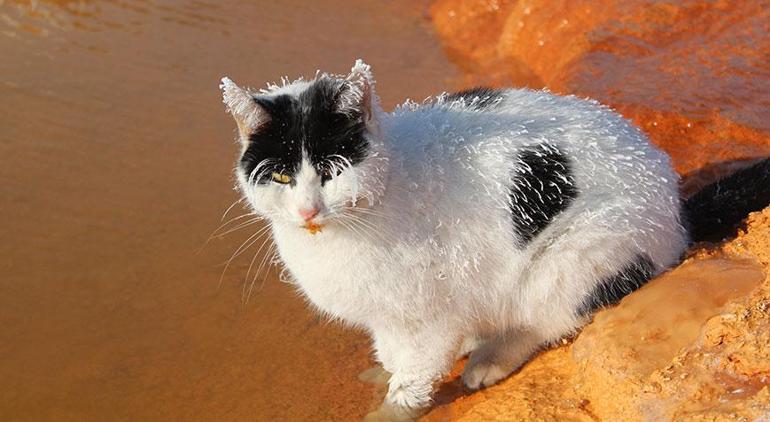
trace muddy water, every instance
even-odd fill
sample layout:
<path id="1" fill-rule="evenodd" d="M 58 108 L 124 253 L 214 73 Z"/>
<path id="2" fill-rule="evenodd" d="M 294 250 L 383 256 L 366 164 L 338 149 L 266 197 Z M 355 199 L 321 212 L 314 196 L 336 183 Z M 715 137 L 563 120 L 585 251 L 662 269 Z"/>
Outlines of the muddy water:
<path id="1" fill-rule="evenodd" d="M 362 335 L 316 319 L 289 286 L 278 281 L 275 269 L 256 288 L 247 306 L 240 303 L 249 253 L 234 262 L 220 284 L 221 265 L 255 227 L 213 241 L 196 254 L 235 198 L 230 171 L 234 161 L 233 124 L 224 112 L 216 85 L 221 75 L 257 87 L 282 75 L 313 75 L 317 68 L 342 73 L 360 56 L 372 64 L 386 109 L 407 97 L 420 98 L 447 88 L 456 74 L 437 46 L 424 15 L 425 2 L 393 1 L 238 2 L 232 1 L 0 1 L 0 293 L 0 417 L 4 420 L 204 419 L 295 420 L 355 420 L 377 405 L 375 389 L 356 378 L 370 364 L 368 340 Z"/>

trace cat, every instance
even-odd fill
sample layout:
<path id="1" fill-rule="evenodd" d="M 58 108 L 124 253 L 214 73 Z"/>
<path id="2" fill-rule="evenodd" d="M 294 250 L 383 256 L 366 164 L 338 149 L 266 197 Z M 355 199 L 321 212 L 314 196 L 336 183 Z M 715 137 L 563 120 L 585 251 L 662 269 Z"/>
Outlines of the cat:
<path id="1" fill-rule="evenodd" d="M 235 171 L 237 184 L 252 209 L 270 224 L 280 259 L 308 301 L 324 315 L 364 329 L 371 335 L 377 359 L 391 375 L 384 407 L 393 418 L 410 419 L 429 409 L 434 388 L 459 356 L 470 355 L 461 378 L 468 388 L 477 389 L 499 382 L 527 361 L 538 349 L 573 334 L 588 321 L 595 310 L 614 303 L 678 261 L 690 241 L 683 217 L 688 207 L 679 199 L 678 180 L 668 156 L 649 142 L 643 133 L 620 115 L 594 101 L 525 89 L 475 89 L 434 97 L 420 104 L 408 101 L 388 114 L 381 109 L 371 68 L 358 59 L 348 75 L 318 74 L 311 80 L 299 79 L 252 93 L 224 77 L 221 84 L 225 106 L 237 122 L 241 153 Z M 769 179 L 767 160 L 759 175 Z"/>

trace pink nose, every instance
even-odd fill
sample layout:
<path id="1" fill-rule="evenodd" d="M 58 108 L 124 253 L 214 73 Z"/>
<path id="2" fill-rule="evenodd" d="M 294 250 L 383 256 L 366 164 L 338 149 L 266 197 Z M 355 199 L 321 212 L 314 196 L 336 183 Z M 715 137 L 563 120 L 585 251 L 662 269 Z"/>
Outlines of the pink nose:
<path id="1" fill-rule="evenodd" d="M 314 207 L 315 208 L 305 209 L 300 209 L 298 212 L 299 214 L 304 220 L 309 221 L 311 220 L 318 215 L 319 211 L 319 209 Z"/>

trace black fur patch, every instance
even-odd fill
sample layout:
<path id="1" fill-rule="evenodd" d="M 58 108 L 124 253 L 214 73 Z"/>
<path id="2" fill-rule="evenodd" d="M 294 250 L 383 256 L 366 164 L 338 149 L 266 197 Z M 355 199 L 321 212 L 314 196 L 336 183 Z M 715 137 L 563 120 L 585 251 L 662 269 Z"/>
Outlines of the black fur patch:
<path id="1" fill-rule="evenodd" d="M 250 137 L 250 143 L 241 159 L 241 166 L 248 178 L 262 160 L 270 159 L 263 176 L 256 183 L 266 183 L 270 181 L 270 174 L 274 171 L 293 176 L 300 168 L 303 148 L 313 164 L 322 176 L 323 183 L 331 177 L 329 171 L 332 160 L 340 165 L 347 164 L 338 157 L 343 157 L 353 166 L 365 158 L 369 145 L 364 136 L 365 126 L 362 111 L 348 110 L 344 113 L 339 111 L 339 101 L 341 93 L 350 88 L 341 80 L 323 77 L 315 81 L 297 97 L 286 95 L 274 97 L 258 97 L 254 100 L 267 111 L 271 120 Z"/>
<path id="2" fill-rule="evenodd" d="M 651 278 L 654 273 L 654 265 L 646 255 L 638 255 L 635 260 L 627 265 L 617 274 L 601 281 L 588 296 L 584 298 L 583 302 L 577 310 L 577 315 L 584 316 L 591 314 L 600 308 L 618 303 L 622 298 L 643 286 Z"/>
<path id="3" fill-rule="evenodd" d="M 503 96 L 504 91 L 503 90 L 484 87 L 477 87 L 450 94 L 445 97 L 445 102 L 452 102 L 458 100 L 462 100 L 467 104 L 472 105 L 474 109 L 479 110 L 485 109 L 498 104 Z"/>
<path id="4" fill-rule="evenodd" d="M 510 209 L 515 230 L 522 240 L 521 248 L 525 246 L 550 224 L 554 217 L 565 210 L 578 195 L 568 158 L 552 145 L 544 144 L 521 152 L 517 157 L 510 190 Z"/>

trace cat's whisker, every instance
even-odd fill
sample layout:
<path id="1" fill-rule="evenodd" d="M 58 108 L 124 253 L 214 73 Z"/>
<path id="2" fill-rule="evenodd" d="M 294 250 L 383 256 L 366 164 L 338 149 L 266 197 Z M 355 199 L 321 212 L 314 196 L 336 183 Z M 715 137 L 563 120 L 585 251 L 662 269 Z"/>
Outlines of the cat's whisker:
<path id="1" fill-rule="evenodd" d="M 230 224 L 243 218 L 245 218 L 251 216 L 257 216 L 259 215 L 255 212 L 248 212 L 232 218 L 222 223 L 218 228 L 214 230 L 212 234 L 214 234 L 229 224 Z"/>
<path id="2" fill-rule="evenodd" d="M 357 224 L 363 229 L 370 233 L 372 237 L 374 237 L 376 241 L 383 242 L 393 243 L 397 243 L 398 240 L 390 233 L 386 231 L 381 230 L 372 226 L 366 226 L 366 224 L 361 221 L 357 221 Z"/>
<path id="3" fill-rule="evenodd" d="M 388 215 L 383 211 L 381 211 L 376 209 L 364 207 L 352 206 L 345 206 L 344 209 L 349 209 L 349 210 L 365 212 L 374 213 L 382 215 Z"/>
<path id="4" fill-rule="evenodd" d="M 260 291 L 264 287 L 269 271 L 269 265 L 265 267 L 265 263 L 266 264 L 272 261 L 273 252 L 275 245 L 271 243 L 266 252 L 263 256 L 259 266 L 254 276 L 249 284 L 248 290 L 245 293 L 245 297 L 242 298 L 242 302 L 244 306 L 248 304 L 254 288 L 256 281 L 259 277 L 264 266 L 266 271 L 262 280 Z"/>
<path id="5" fill-rule="evenodd" d="M 334 154 L 329 157 L 330 158 L 334 158 L 342 162 L 340 167 L 344 170 L 344 169 L 348 168 L 352 168 L 353 166 L 349 159 L 339 154 Z M 329 160 L 334 163 L 335 161 L 333 160 Z"/>
<path id="6" fill-rule="evenodd" d="M 367 242 L 372 242 L 376 240 L 356 228 L 356 227 L 351 220 L 344 222 L 340 219 L 340 223 L 361 240 Z"/>
<path id="7" fill-rule="evenodd" d="M 348 230 L 357 236 L 362 240 L 367 240 L 368 242 L 368 239 L 364 237 L 363 236 L 360 232 L 351 226 L 351 222 L 350 221 L 344 213 L 340 213 L 339 216 L 340 216 L 336 221 Z"/>
<path id="8" fill-rule="evenodd" d="M 242 197 L 235 201 L 226 209 L 221 218 L 220 221 L 223 221 L 226 217 L 229 212 L 238 204 L 245 200 L 246 198 L 244 197 Z"/>
<path id="9" fill-rule="evenodd" d="M 227 234 L 231 233 L 232 231 L 229 231 L 226 233 L 218 233 L 219 231 L 224 229 L 230 224 L 236 221 L 247 217 L 256 215 L 256 213 L 247 213 L 233 218 L 223 223 L 212 232 L 198 249 L 195 254 L 200 254 L 203 250 L 208 245 L 211 240 L 218 237 L 222 237 Z M 240 226 L 233 231 L 245 227 L 247 226 Z M 263 218 L 259 217 L 257 219 L 261 220 Z"/>
<path id="10" fill-rule="evenodd" d="M 245 277 L 244 282 L 245 284 L 248 280 L 250 275 L 253 268 L 253 265 L 262 250 L 267 243 L 271 240 L 271 236 L 267 236 L 259 247 L 255 253 L 254 256 L 251 261 Z"/>
<path id="11" fill-rule="evenodd" d="M 265 173 L 270 169 L 266 168 L 276 160 L 270 158 L 266 158 L 259 162 L 254 168 L 249 175 L 247 180 L 250 185 L 256 180 L 261 180 Z"/>
<path id="12" fill-rule="evenodd" d="M 258 266 L 257 272 L 251 277 L 245 279 L 242 291 L 242 296 L 241 301 L 243 306 L 247 305 L 255 286 L 256 281 L 259 277 L 262 268 L 266 259 L 269 255 L 272 248 L 272 243 L 264 255 L 256 254 L 261 256 L 260 263 Z"/>
<path id="13" fill-rule="evenodd" d="M 271 244 L 271 246 L 268 250 L 265 255 L 265 259 L 263 261 L 260 265 L 260 269 L 258 269 L 258 275 L 262 270 L 263 265 L 264 267 L 264 273 L 262 277 L 261 276 L 262 281 L 259 290 L 263 290 L 268 276 L 270 267 L 272 266 L 275 258 L 276 251 L 275 244 Z M 260 277 L 256 277 L 255 280 L 259 278 Z"/>
<path id="14" fill-rule="evenodd" d="M 226 262 L 223 270 L 219 280 L 219 287 L 222 283 L 227 270 L 234 259 L 250 248 L 253 244 L 260 240 L 261 236 L 263 236 L 267 233 L 269 228 L 271 228 L 271 225 L 266 225 L 258 230 L 243 242 L 236 250 L 233 254 Z"/>
<path id="15" fill-rule="evenodd" d="M 246 291 L 246 287 L 248 283 L 249 275 L 254 264 L 254 263 L 259 255 L 259 251 L 257 251 L 253 256 L 251 260 L 243 283 L 242 290 L 241 298 L 242 306 L 244 303 L 244 299 L 243 299 Z"/>
<path id="16" fill-rule="evenodd" d="M 260 217 L 256 217 L 249 220 L 240 223 L 236 226 L 227 230 L 227 231 L 220 233 L 215 233 L 211 235 L 209 239 L 225 237 L 224 236 L 244 228 L 262 221 L 264 219 Z"/>
<path id="17" fill-rule="evenodd" d="M 392 236 L 384 231 L 378 230 L 378 228 L 374 225 L 357 216 L 350 214 L 343 214 L 348 218 L 348 222 L 353 226 L 356 227 L 367 235 L 366 238 L 370 243 L 377 243 L 378 240 L 386 240 L 391 242 L 395 240 Z"/>
<path id="18" fill-rule="evenodd" d="M 394 220 L 393 216 L 383 212 L 377 211 L 371 209 L 355 207 L 347 207 L 342 209 L 346 211 L 350 211 L 373 216 L 380 217 L 384 219 L 390 220 Z"/>
<path id="19" fill-rule="evenodd" d="M 348 217 L 373 230 L 375 230 L 378 228 L 374 223 L 370 222 L 363 218 L 352 213 L 348 213 L 347 216 Z"/>
<path id="20" fill-rule="evenodd" d="M 370 226 L 374 229 L 378 229 L 377 224 L 370 220 L 380 218 L 389 221 L 393 221 L 393 218 L 389 215 L 370 212 L 359 209 L 344 209 L 341 213 L 346 216 L 364 222 L 369 226 Z M 357 213 L 364 214 L 359 216 Z"/>
<path id="21" fill-rule="evenodd" d="M 261 221 L 260 219 L 256 219 L 246 222 L 242 223 L 236 227 L 231 229 L 226 232 L 220 234 L 212 235 L 206 240 L 198 251 L 199 253 L 207 246 L 209 242 L 215 238 L 220 238 L 226 235 L 257 223 Z"/>

